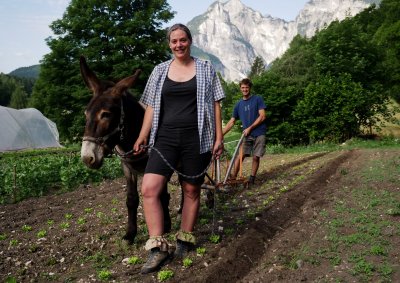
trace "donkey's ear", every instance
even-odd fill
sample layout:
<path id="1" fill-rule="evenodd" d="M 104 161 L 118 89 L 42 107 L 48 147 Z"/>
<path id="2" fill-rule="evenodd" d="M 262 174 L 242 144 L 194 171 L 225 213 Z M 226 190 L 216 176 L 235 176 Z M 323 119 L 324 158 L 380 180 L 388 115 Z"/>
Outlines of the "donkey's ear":
<path id="1" fill-rule="evenodd" d="M 95 74 L 91 71 L 86 62 L 85 56 L 81 56 L 80 59 L 80 68 L 81 74 L 87 86 L 93 93 L 94 94 L 99 93 L 101 87 L 101 83 L 100 81 Z"/>
<path id="2" fill-rule="evenodd" d="M 121 93 L 121 94 L 126 90 L 133 86 L 135 82 L 139 76 L 141 72 L 141 70 L 139 69 L 137 69 L 132 76 L 127 77 L 118 82 L 115 87 L 118 89 L 117 93 Z"/>

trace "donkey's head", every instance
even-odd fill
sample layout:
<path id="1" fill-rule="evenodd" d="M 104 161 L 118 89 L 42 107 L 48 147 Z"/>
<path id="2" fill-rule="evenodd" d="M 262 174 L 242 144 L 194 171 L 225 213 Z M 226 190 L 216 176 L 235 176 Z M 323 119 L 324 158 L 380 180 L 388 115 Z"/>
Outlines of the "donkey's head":
<path id="1" fill-rule="evenodd" d="M 81 57 L 80 62 L 81 73 L 86 84 L 91 91 L 93 95 L 85 111 L 86 122 L 83 140 L 81 150 L 81 157 L 83 162 L 90 168 L 97 169 L 101 167 L 104 157 L 110 154 L 115 146 L 119 143 L 122 128 L 124 124 L 124 114 L 122 102 L 122 98 L 125 91 L 133 85 L 140 73 L 140 70 L 137 70 L 134 75 L 123 79 L 115 84 L 111 82 L 104 81 L 100 81 L 95 74 L 89 68 L 84 57 Z"/>

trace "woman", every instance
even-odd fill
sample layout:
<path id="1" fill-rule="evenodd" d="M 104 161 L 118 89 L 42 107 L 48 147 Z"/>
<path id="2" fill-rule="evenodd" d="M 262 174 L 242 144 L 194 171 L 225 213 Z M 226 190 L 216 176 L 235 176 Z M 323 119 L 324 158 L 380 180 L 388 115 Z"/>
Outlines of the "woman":
<path id="1" fill-rule="evenodd" d="M 169 256 L 167 242 L 163 235 L 163 212 L 159 197 L 164 185 L 169 179 L 173 172 L 161 157 L 160 152 L 175 169 L 180 162 L 180 171 L 190 178 L 180 177 L 184 198 L 180 231 L 176 235 L 177 245 L 174 255 L 179 258 L 183 258 L 195 243 L 195 238 L 192 234 L 200 206 L 200 191 L 204 178 L 204 174 L 196 178 L 191 177 L 198 175 L 204 171 L 210 163 L 213 154 L 218 159 L 223 150 L 223 142 L 220 101 L 225 97 L 218 76 L 210 63 L 191 56 L 190 49 L 192 42 L 191 32 L 185 25 L 175 24 L 168 30 L 167 39 L 171 50 L 173 54 L 173 58 L 156 66 L 149 79 L 140 101 L 147 106 L 141 132 L 134 146 L 137 155 L 142 153 L 150 133 L 149 146 L 158 149 L 150 151 L 149 159 L 142 182 L 141 190 L 143 198 L 144 214 L 150 237 L 145 247 L 149 252 L 149 258 L 140 271 L 144 274 L 156 271 Z"/>

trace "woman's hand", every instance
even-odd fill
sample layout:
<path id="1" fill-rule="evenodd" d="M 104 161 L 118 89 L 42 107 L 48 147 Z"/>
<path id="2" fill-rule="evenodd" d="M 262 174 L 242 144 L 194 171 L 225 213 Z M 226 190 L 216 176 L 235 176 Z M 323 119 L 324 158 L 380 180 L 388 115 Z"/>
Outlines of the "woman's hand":
<path id="1" fill-rule="evenodd" d="M 214 159 L 219 159 L 222 154 L 224 149 L 224 145 L 223 141 L 218 141 L 220 142 L 215 142 L 213 149 L 213 156 L 216 158 Z"/>
<path id="2" fill-rule="evenodd" d="M 133 147 L 133 155 L 138 155 L 146 151 L 145 145 L 147 145 L 147 138 L 139 136 L 135 143 Z"/>

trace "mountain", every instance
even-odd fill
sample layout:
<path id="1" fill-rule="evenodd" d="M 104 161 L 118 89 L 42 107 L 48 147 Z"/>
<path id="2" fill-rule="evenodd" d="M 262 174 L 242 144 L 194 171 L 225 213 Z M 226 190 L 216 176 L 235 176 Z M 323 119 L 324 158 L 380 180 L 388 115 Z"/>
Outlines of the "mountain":
<path id="1" fill-rule="evenodd" d="M 39 75 L 40 69 L 40 65 L 31 65 L 33 66 L 25 67 L 21 67 L 9 73 L 9 75 L 16 77 L 23 78 L 30 78 L 37 79 Z"/>
<path id="2" fill-rule="evenodd" d="M 293 37 L 299 34 L 311 38 L 316 32 L 335 20 L 342 20 L 346 17 L 353 16 L 368 7 L 373 3 L 379 4 L 381 0 L 309 0 L 294 21 L 289 22 L 269 15 L 264 15 L 246 6 L 239 0 L 230 0 L 225 2 L 214 2 L 205 13 L 194 18 L 187 24 L 192 32 L 193 44 L 196 48 L 196 53 L 211 60 L 215 67 L 227 81 L 237 81 L 244 77 L 248 74 L 256 56 L 261 56 L 267 65 L 286 51 Z"/>

